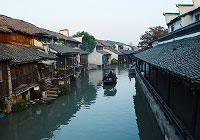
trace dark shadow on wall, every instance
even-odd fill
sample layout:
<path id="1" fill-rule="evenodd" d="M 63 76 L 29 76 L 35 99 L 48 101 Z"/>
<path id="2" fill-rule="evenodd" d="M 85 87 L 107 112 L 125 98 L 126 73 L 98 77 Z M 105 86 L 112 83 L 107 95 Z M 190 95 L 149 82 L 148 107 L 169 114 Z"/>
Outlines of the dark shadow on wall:
<path id="1" fill-rule="evenodd" d="M 136 114 L 137 119 L 136 119 L 139 132 L 139 136 L 141 140 L 164 140 L 164 136 L 163 136 L 159 127 L 156 120 L 155 119 L 152 111 L 147 101 L 146 101 L 144 93 L 143 94 L 140 85 L 139 85 L 136 80 L 136 94 L 137 95 L 133 96 L 134 106 Z"/>

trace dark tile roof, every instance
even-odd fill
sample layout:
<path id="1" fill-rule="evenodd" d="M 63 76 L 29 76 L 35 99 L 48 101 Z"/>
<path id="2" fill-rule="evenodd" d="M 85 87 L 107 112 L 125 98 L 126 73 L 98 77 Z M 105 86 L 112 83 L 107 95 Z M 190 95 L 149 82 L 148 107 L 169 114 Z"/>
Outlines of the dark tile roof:
<path id="1" fill-rule="evenodd" d="M 74 49 L 74 50 L 79 52 L 80 55 L 88 55 L 89 53 L 89 52 L 79 49 Z"/>
<path id="2" fill-rule="evenodd" d="M 10 54 L 9 56 L 9 51 L 5 49 L 4 50 L 4 45 L 0 44 L 0 61 L 9 61 L 13 59 L 13 58 Z"/>
<path id="3" fill-rule="evenodd" d="M 108 42 L 114 45 L 117 44 L 117 45 L 122 47 L 126 45 L 127 44 L 119 42 L 107 40 L 106 42 Z"/>
<path id="4" fill-rule="evenodd" d="M 40 29 L 47 34 L 43 35 L 44 36 L 51 38 L 57 39 L 58 38 L 62 40 L 64 40 L 77 43 L 79 44 L 82 43 L 78 41 L 74 39 L 73 39 L 70 37 L 68 37 L 64 35 L 57 32 L 52 31 L 45 29 Z"/>
<path id="5" fill-rule="evenodd" d="M 123 47 L 125 44 L 126 46 L 126 44 L 119 42 L 107 40 L 96 40 L 98 44 L 99 42 L 101 45 L 109 47 L 113 47 L 117 44 L 119 46 Z"/>
<path id="6" fill-rule="evenodd" d="M 102 54 L 105 55 L 111 55 L 111 54 L 103 50 L 97 50 L 97 52 Z"/>
<path id="7" fill-rule="evenodd" d="M 0 52 L 3 52 L 6 56 L 7 57 L 12 58 L 11 63 L 12 64 L 21 64 L 25 63 L 36 62 L 45 59 L 55 59 L 56 57 L 52 55 L 49 55 L 43 51 L 39 48 L 34 46 L 26 46 L 19 44 L 0 44 Z"/>
<path id="8" fill-rule="evenodd" d="M 194 82 L 200 82 L 200 41 L 198 37 L 194 37 L 196 38 L 191 38 L 175 41 L 168 43 L 159 45 L 154 47 L 150 49 L 137 54 L 134 56 L 160 69 L 165 70 L 171 73 L 176 75 Z"/>
<path id="9" fill-rule="evenodd" d="M 105 48 L 105 49 L 110 51 L 118 55 L 124 55 L 122 53 L 115 49 L 111 49 Z"/>
<path id="10" fill-rule="evenodd" d="M 5 32 L 11 32 L 15 31 L 16 32 L 20 32 L 26 34 L 32 35 L 41 34 L 45 34 L 41 29 L 30 23 L 26 22 L 25 21 L 11 18 L 4 15 L 0 15 L 0 31 Z"/>
<path id="11" fill-rule="evenodd" d="M 104 46 L 111 47 L 115 46 L 114 45 L 113 43 L 107 41 L 101 40 L 96 40 L 97 42 Z"/>
<path id="12" fill-rule="evenodd" d="M 121 50 L 123 49 L 119 50 L 122 54 L 129 55 L 130 54 L 134 54 L 135 52 L 131 50 Z"/>
<path id="13" fill-rule="evenodd" d="M 76 50 L 72 48 L 68 47 L 64 45 L 58 44 L 51 44 L 47 45 L 50 46 L 48 47 L 55 51 L 62 55 L 68 55 L 79 54 L 79 51 Z"/>
<path id="14" fill-rule="evenodd" d="M 0 32 L 4 32 L 8 33 L 15 32 L 20 32 L 24 34 L 33 35 L 41 35 L 45 37 L 54 38 L 54 39 L 57 38 L 68 41 L 78 43 L 82 43 L 76 40 L 56 32 L 41 28 L 38 27 L 30 23 L 26 22 L 22 20 L 16 19 L 9 17 L 8 17 L 4 15 L 0 15 Z"/>
<path id="15" fill-rule="evenodd" d="M 98 46 L 102 47 L 104 46 L 100 43 L 96 41 L 97 44 L 95 45 Z"/>

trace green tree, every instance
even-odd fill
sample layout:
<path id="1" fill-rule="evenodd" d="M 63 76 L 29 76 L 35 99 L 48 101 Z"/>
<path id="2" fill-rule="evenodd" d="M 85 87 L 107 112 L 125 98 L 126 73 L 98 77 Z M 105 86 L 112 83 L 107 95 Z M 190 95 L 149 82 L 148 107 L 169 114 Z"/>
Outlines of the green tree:
<path id="1" fill-rule="evenodd" d="M 84 31 L 80 32 L 78 32 L 74 35 L 72 36 L 75 37 L 83 36 L 82 43 L 80 47 L 81 49 L 87 51 L 92 52 L 94 49 L 96 45 L 96 42 L 95 37 Z"/>
<path id="2" fill-rule="evenodd" d="M 159 26 L 155 26 L 157 27 L 150 27 L 148 31 L 144 31 L 146 32 L 142 35 L 141 35 L 140 39 L 141 41 L 139 42 L 139 46 L 146 46 L 152 41 L 169 32 L 168 31 L 168 30 L 163 27 Z"/>

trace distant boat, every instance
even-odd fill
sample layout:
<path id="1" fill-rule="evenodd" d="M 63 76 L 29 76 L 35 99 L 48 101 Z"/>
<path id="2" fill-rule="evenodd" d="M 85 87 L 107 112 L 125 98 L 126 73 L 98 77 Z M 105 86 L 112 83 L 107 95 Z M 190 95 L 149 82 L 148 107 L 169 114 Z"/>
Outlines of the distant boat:
<path id="1" fill-rule="evenodd" d="M 129 69 L 129 74 L 136 74 L 135 71 L 135 65 L 132 65 Z"/>
<path id="2" fill-rule="evenodd" d="M 103 80 L 102 80 L 104 85 L 112 85 L 117 83 L 117 78 L 115 72 L 115 67 L 104 67 L 103 70 L 104 74 L 103 75 Z"/>

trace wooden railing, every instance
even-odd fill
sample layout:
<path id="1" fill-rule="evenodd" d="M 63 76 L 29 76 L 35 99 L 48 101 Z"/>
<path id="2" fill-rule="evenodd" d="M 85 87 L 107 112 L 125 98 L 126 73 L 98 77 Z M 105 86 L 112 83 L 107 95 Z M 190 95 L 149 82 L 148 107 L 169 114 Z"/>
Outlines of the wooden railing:
<path id="1" fill-rule="evenodd" d="M 19 76 L 19 74 L 16 78 L 12 78 L 12 86 L 14 90 L 16 88 L 23 84 L 28 84 L 26 85 L 34 84 L 38 82 L 38 78 L 37 78 L 36 74 L 32 73 L 31 74 L 27 74 Z"/>
<path id="2" fill-rule="evenodd" d="M 69 68 L 63 69 L 65 68 L 61 69 L 57 69 L 56 72 L 57 72 L 55 77 L 58 77 L 56 78 L 61 77 L 66 78 L 72 76 L 74 73 L 74 68 L 72 67 L 73 68 Z"/>

